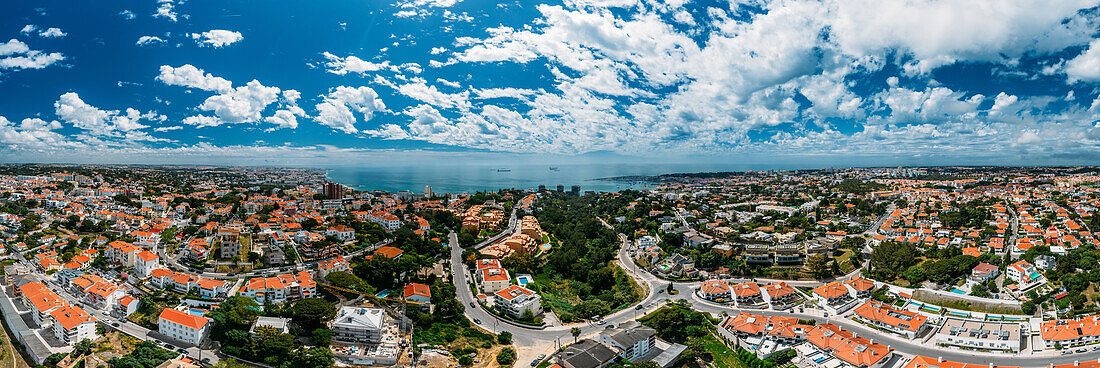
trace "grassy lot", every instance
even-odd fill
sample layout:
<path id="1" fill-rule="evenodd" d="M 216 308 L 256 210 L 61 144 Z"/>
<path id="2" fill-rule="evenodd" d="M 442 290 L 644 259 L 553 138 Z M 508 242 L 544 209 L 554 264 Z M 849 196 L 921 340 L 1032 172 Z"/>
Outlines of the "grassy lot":
<path id="1" fill-rule="evenodd" d="M 554 313 L 560 317 L 565 312 L 572 313 L 575 307 L 584 301 L 577 292 L 578 289 L 588 287 L 582 283 L 577 281 L 566 279 L 552 279 L 543 274 L 533 274 L 536 284 L 540 285 L 539 290 L 542 298 L 549 303 Z M 611 312 L 617 311 L 629 306 L 644 297 L 645 291 L 641 286 L 627 276 L 630 281 L 631 287 L 634 291 L 635 299 L 621 305 L 611 305 Z M 627 272 L 616 265 L 617 272 Z M 589 299 L 595 299 L 597 295 L 590 295 Z"/>
<path id="2" fill-rule="evenodd" d="M 717 367 L 724 368 L 747 368 L 744 363 L 739 360 L 736 356 L 733 349 L 729 348 L 712 335 L 707 335 L 702 341 L 707 352 L 710 353 L 713 358 L 713 362 Z"/>
<path id="3" fill-rule="evenodd" d="M 483 363 L 490 363 L 495 366 L 495 357 L 504 346 L 496 343 L 496 336 L 473 325 L 463 327 L 457 324 L 445 323 L 433 323 L 429 329 L 414 329 L 413 344 L 417 345 L 423 343 L 436 348 L 452 352 L 451 360 L 457 364 L 457 353 L 467 354 L 472 351 L 476 353 L 476 359 Z M 488 366 L 484 364 L 475 364 L 475 367 Z"/>

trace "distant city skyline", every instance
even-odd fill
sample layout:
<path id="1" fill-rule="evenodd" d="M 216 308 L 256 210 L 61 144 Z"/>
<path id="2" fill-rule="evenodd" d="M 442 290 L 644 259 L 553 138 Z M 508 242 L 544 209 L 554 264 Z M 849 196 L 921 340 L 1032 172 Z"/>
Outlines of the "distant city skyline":
<path id="1" fill-rule="evenodd" d="M 4 3 L 0 17 L 0 162 L 149 163 L 306 166 L 549 163 L 697 164 L 789 167 L 935 165 L 1070 165 L 1100 162 L 1100 12 L 1095 1 L 807 1 L 522 1 L 402 0 L 348 3 L 308 3 L 280 0 L 261 6 L 245 1 L 213 2 L 146 1 L 117 4 L 50 1 Z"/>

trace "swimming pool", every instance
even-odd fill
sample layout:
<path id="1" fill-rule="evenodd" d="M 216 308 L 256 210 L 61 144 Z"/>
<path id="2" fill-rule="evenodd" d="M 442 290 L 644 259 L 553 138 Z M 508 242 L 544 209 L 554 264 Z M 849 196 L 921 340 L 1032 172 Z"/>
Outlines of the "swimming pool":
<path id="1" fill-rule="evenodd" d="M 517 282 L 520 286 L 524 286 L 531 282 L 532 280 L 527 276 L 517 276 Z"/>
<path id="2" fill-rule="evenodd" d="M 199 316 L 202 317 L 204 316 L 206 312 L 201 310 L 195 309 L 190 309 L 188 312 L 193 315 Z"/>
<path id="3" fill-rule="evenodd" d="M 950 291 L 954 293 L 966 295 L 967 294 L 965 291 L 955 288 L 954 288 Z"/>

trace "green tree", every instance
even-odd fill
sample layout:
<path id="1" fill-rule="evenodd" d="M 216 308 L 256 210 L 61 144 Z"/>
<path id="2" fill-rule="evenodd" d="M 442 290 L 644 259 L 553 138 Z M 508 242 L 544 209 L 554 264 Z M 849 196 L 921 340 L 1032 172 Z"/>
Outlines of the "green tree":
<path id="1" fill-rule="evenodd" d="M 335 316 L 336 310 L 332 303 L 320 298 L 306 298 L 295 303 L 291 309 L 291 314 L 292 318 L 303 326 L 303 328 L 312 329 L 322 325 L 325 322 Z"/>
<path id="2" fill-rule="evenodd" d="M 503 331 L 497 336 L 497 340 L 499 344 L 506 345 L 510 345 L 512 342 L 512 334 L 507 331 Z"/>
<path id="3" fill-rule="evenodd" d="M 574 342 L 576 343 L 578 338 L 581 333 L 581 329 L 577 327 L 574 327 L 570 329 L 570 332 L 572 336 L 573 336 L 575 341 Z"/>
<path id="4" fill-rule="evenodd" d="M 497 355 L 496 360 L 500 365 L 505 366 L 509 366 L 515 362 L 516 357 L 516 353 L 514 349 L 509 347 L 505 348 Z"/>

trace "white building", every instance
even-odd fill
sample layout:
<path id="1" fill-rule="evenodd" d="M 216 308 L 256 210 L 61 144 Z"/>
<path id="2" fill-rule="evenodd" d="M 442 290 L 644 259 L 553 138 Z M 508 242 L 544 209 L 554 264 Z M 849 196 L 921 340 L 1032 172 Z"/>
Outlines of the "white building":
<path id="1" fill-rule="evenodd" d="M 643 326 L 639 322 L 631 321 L 619 326 L 618 328 L 601 332 L 597 338 L 597 342 L 609 347 L 616 351 L 621 358 L 637 363 L 651 351 L 654 347 L 657 339 L 655 330 L 651 328 Z"/>
<path id="2" fill-rule="evenodd" d="M 513 285 L 508 288 L 499 291 L 494 294 L 494 307 L 499 311 L 514 318 L 520 318 L 524 315 L 526 311 L 530 311 L 533 316 L 537 316 L 542 313 L 541 304 L 541 298 L 538 294 L 531 290 L 517 285 Z"/>
<path id="3" fill-rule="evenodd" d="M 948 345 L 977 350 L 994 350 L 1014 352 L 1020 351 L 1022 341 L 1021 336 L 1021 325 L 1012 323 L 994 323 L 955 319 L 948 319 L 937 333 L 936 338 L 938 344 Z"/>
<path id="4" fill-rule="evenodd" d="M 78 307 L 67 305 L 53 310 L 50 314 L 53 321 L 52 326 L 53 333 L 57 339 L 71 346 L 85 339 L 94 340 L 97 338 L 95 324 L 96 319 Z"/>
<path id="5" fill-rule="evenodd" d="M 1046 282 L 1045 278 L 1042 274 L 1038 273 L 1035 267 L 1027 261 L 1021 260 L 1006 268 L 1006 276 L 1017 282 L 1018 287 L 1021 292 Z"/>
<path id="6" fill-rule="evenodd" d="M 328 324 L 333 333 L 332 339 L 337 342 L 367 344 L 376 344 L 380 343 L 387 316 L 382 309 L 354 307 L 341 307 L 337 316 Z"/>
<path id="7" fill-rule="evenodd" d="M 149 251 L 142 251 L 137 254 L 135 261 L 134 267 L 138 277 L 143 279 L 149 277 L 152 273 L 152 271 L 159 268 L 163 268 L 160 264 L 159 256 Z"/>
<path id="8" fill-rule="evenodd" d="M 479 280 L 483 293 L 488 294 L 493 294 L 508 287 L 511 279 L 508 271 L 502 268 L 484 268 L 478 275 Z"/>
<path id="9" fill-rule="evenodd" d="M 159 326 L 158 331 L 174 339 L 196 345 L 200 344 L 207 334 L 209 325 L 209 319 L 175 309 L 165 308 L 159 316 Z"/>

